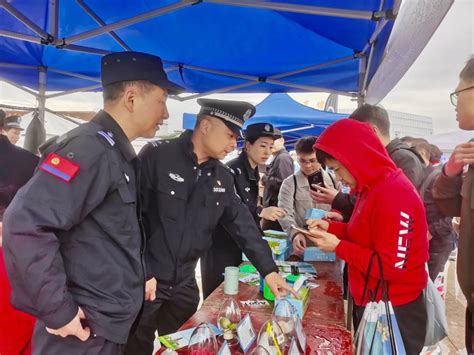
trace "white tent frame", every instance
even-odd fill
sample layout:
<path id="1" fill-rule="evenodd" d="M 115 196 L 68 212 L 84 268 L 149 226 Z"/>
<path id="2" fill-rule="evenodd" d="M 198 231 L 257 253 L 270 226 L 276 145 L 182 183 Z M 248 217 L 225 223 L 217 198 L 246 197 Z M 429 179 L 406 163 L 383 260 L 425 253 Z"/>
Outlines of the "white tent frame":
<path id="1" fill-rule="evenodd" d="M 0 0 L 0 7 L 7 11 L 26 27 L 37 35 L 33 36 L 0 29 L 0 36 L 21 40 L 44 45 L 54 45 L 56 48 L 100 55 L 111 53 L 101 49 L 75 45 L 79 41 L 107 33 L 125 50 L 130 51 L 130 47 L 113 31 L 122 28 L 205 2 L 229 6 L 250 7 L 254 8 L 325 16 L 378 21 L 377 28 L 371 39 L 362 52 L 354 55 L 275 75 L 268 77 L 242 74 L 189 65 L 164 62 L 169 65 L 166 71 L 188 69 L 245 80 L 245 82 L 202 93 L 185 96 L 177 96 L 171 97 L 177 100 L 184 101 L 216 93 L 223 93 L 265 82 L 290 88 L 312 92 L 327 92 L 357 98 L 362 102 L 371 62 L 371 55 L 360 68 L 361 75 L 364 79 L 359 92 L 344 92 L 315 86 L 290 83 L 281 79 L 294 75 L 327 67 L 358 58 L 365 58 L 368 50 L 372 49 L 378 36 L 389 21 L 394 19 L 401 1 L 397 0 L 394 9 L 389 11 L 359 11 L 282 3 L 269 3 L 265 1 L 236 0 L 182 0 L 177 3 L 109 24 L 105 23 L 83 0 L 76 0 L 79 6 L 98 24 L 98 28 L 64 38 L 58 38 L 58 15 L 60 0 L 49 0 L 50 18 L 49 26 L 52 33 L 46 32 L 35 24 L 26 16 L 5 0 Z M 17 84 L 5 78 L 0 79 L 36 97 L 40 111 L 39 118 L 44 121 L 44 109 L 46 99 L 57 97 L 73 93 L 91 91 L 100 87 L 100 80 L 85 75 L 44 67 L 21 65 L 6 63 L 0 63 L 0 67 L 8 67 L 14 69 L 30 69 L 39 71 L 39 88 L 37 92 Z M 64 75 L 88 80 L 96 84 L 71 90 L 46 95 L 47 88 L 46 84 L 48 71 Z"/>

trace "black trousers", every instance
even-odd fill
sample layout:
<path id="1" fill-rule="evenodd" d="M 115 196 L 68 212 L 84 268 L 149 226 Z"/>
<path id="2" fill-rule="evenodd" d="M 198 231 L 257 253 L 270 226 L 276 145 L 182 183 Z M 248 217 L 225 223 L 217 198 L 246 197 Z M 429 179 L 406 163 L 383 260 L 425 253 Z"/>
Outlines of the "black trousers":
<path id="1" fill-rule="evenodd" d="M 474 320 L 472 312 L 467 308 L 466 307 L 465 326 L 465 340 L 466 350 L 468 354 L 474 354 Z"/>
<path id="2" fill-rule="evenodd" d="M 423 291 L 418 298 L 412 302 L 404 305 L 393 307 L 396 318 L 404 344 L 407 355 L 419 355 L 424 345 L 427 325 L 427 313 Z M 353 319 L 354 331 L 356 331 L 362 318 L 365 308 L 354 304 L 353 313 Z"/>
<path id="3" fill-rule="evenodd" d="M 443 271 L 451 253 L 451 250 L 445 250 L 447 251 L 435 252 L 430 252 L 429 254 L 428 267 L 430 279 L 434 282 L 439 273 Z"/>
<path id="4" fill-rule="evenodd" d="M 207 253 L 205 257 L 201 258 L 201 272 L 203 295 L 204 300 L 223 282 L 224 278 L 223 274 L 226 266 L 239 266 L 242 261 L 242 252 L 235 242 L 226 234 L 214 239 L 212 247 Z"/>
<path id="5" fill-rule="evenodd" d="M 130 355 L 151 355 L 153 351 L 153 345 L 155 338 L 156 329 L 160 335 L 164 335 L 172 333 L 178 330 L 180 326 L 196 312 L 199 302 L 199 292 L 193 272 L 193 276 L 187 278 L 181 282 L 175 285 L 167 285 L 159 282 L 157 286 L 157 292 L 155 301 L 151 302 L 146 302 L 143 311 L 142 316 L 134 333 L 130 335 L 125 350 L 125 354 Z"/>
<path id="6" fill-rule="evenodd" d="M 32 355 L 63 355 L 67 354 L 80 355 L 119 355 L 124 353 L 125 345 L 121 344 L 113 343 L 101 337 L 90 337 L 87 341 L 83 342 L 74 336 L 69 336 L 65 338 L 50 334 L 46 331 L 44 323 L 38 320 L 37 321 L 34 330 L 32 344 Z"/>

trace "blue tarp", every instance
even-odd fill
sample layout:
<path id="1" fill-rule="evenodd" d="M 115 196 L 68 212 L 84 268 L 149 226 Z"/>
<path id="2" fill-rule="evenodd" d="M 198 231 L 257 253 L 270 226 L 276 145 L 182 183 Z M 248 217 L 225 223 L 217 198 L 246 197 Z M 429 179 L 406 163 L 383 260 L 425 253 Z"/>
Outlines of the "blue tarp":
<path id="1" fill-rule="evenodd" d="M 248 3 L 292 6 L 305 11 L 322 8 L 344 12 L 357 11 L 369 14 L 377 12 L 383 3 L 383 10 L 392 10 L 395 0 L 301 0 L 236 2 L 225 4 L 214 1 L 188 1 L 164 0 L 116 1 L 88 0 L 83 2 L 108 25 L 135 16 L 181 4 L 180 8 L 142 22 L 117 28 L 115 32 L 131 49 L 159 55 L 165 60 L 171 79 L 186 88 L 187 92 L 202 93 L 227 90 L 228 87 L 249 82 L 248 86 L 237 86 L 226 92 L 272 92 L 332 90 L 350 93 L 358 93 L 361 79 L 359 73 L 362 59 L 358 55 L 369 42 L 380 20 L 349 18 L 341 15 L 327 16 L 302 13 L 293 10 L 279 11 L 242 5 Z M 0 5 L 0 77 L 33 89 L 38 90 L 38 66 L 47 67 L 47 91 L 71 90 L 96 84 L 97 81 L 67 76 L 53 70 L 62 70 L 98 79 L 100 71 L 100 54 L 85 53 L 60 47 L 63 43 L 85 47 L 87 51 L 119 51 L 123 48 L 107 33 L 70 43 L 70 37 L 101 27 L 80 7 L 81 1 L 65 0 L 54 2 L 47 0 L 11 0 Z M 368 81 L 379 65 L 394 21 L 388 17 L 388 21 L 376 43 Z M 324 67 L 275 79 L 277 83 L 267 82 L 273 76 L 337 60 L 342 58 L 350 59 Z M 35 33 L 7 11 L 9 6 L 22 14 L 48 36 Z M 52 13 L 49 3 L 58 3 L 58 34 L 56 38 L 50 25 Z M 9 67 L 4 64 L 33 66 L 21 69 Z M 18 34 L 31 36 L 30 39 L 15 39 Z M 49 45 L 33 43 L 35 36 Z M 236 79 L 235 75 L 246 75 L 250 77 Z M 362 57 L 368 58 L 370 49 Z"/>
<path id="2" fill-rule="evenodd" d="M 347 115 L 327 112 L 318 110 L 301 104 L 294 100 L 287 94 L 282 94 L 278 93 L 269 95 L 260 103 L 256 107 L 256 114 L 245 123 L 244 130 L 247 125 L 255 123 L 270 123 L 282 130 L 287 144 L 287 148 L 291 148 L 297 139 L 303 136 L 312 135 L 319 135 L 325 128 L 339 119 L 347 117 Z M 196 114 L 185 113 L 183 116 L 183 129 L 193 129 L 196 121 Z"/>

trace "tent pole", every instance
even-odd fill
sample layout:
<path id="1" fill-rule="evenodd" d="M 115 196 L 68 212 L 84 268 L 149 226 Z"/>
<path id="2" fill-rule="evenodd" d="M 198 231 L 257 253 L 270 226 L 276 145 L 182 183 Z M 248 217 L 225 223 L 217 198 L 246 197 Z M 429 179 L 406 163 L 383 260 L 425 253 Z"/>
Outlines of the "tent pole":
<path id="1" fill-rule="evenodd" d="M 353 97 L 356 95 L 353 93 L 349 92 L 345 92 L 324 88 L 305 85 L 295 83 L 291 83 L 283 81 L 268 79 L 267 78 L 266 82 L 277 85 L 291 87 L 289 88 L 294 88 L 303 90 L 311 92 L 327 92 L 345 96 Z"/>
<path id="2" fill-rule="evenodd" d="M 5 30 L 0 30 L 0 36 L 14 39 L 21 40 L 38 44 L 42 44 L 43 39 L 42 38 L 24 34 L 19 33 Z"/>
<path id="3" fill-rule="evenodd" d="M 59 4 L 60 0 L 49 0 L 49 7 L 50 11 L 49 15 L 50 19 L 50 25 L 49 30 L 53 37 L 56 38 L 58 37 L 59 24 L 58 21 L 59 17 L 59 13 L 58 8 L 59 10 Z"/>
<path id="4" fill-rule="evenodd" d="M 312 6 L 300 5 L 285 3 L 266 2 L 260 1 L 238 0 L 204 0 L 204 2 L 234 6 L 249 7 L 263 9 L 286 12 L 300 13 L 314 15 L 346 18 L 364 20 L 372 20 L 373 12 L 369 11 L 346 10 L 344 9 L 329 8 Z"/>
<path id="5" fill-rule="evenodd" d="M 101 86 L 100 82 L 99 84 L 91 85 L 92 86 L 83 87 L 71 90 L 65 91 L 58 93 L 47 95 L 44 97 L 48 99 L 62 96 L 74 93 L 80 92 L 84 92 L 93 90 L 101 87 Z"/>
<path id="6" fill-rule="evenodd" d="M 102 81 L 98 78 L 85 75 L 71 72 L 57 69 L 49 68 L 48 67 L 48 71 L 60 74 L 67 76 L 74 77 L 99 83 Z M 1 63 L 0 65 L 1 67 Z"/>
<path id="7" fill-rule="evenodd" d="M 18 69 L 25 69 L 38 70 L 39 66 L 35 65 L 25 65 L 21 64 L 5 63 L 0 62 L 0 67 Z"/>
<path id="8" fill-rule="evenodd" d="M 178 10 L 186 7 L 190 6 L 199 1 L 193 0 L 181 0 L 180 2 L 155 10 L 123 20 L 103 26 L 99 28 L 81 33 L 70 37 L 58 40 L 58 46 L 64 45 L 73 44 L 72 43 L 95 37 L 104 33 L 112 31 L 135 24 L 141 22 Z"/>
<path id="9" fill-rule="evenodd" d="M 39 92 L 37 97 L 38 105 L 38 116 L 41 123 L 44 127 L 45 110 L 46 92 L 47 72 L 46 67 L 40 67 L 39 72 Z"/>
<path id="10" fill-rule="evenodd" d="M 303 73 L 306 72 L 325 68 L 333 65 L 352 60 L 354 60 L 354 56 L 347 56 L 342 58 L 341 58 L 315 65 L 292 71 L 283 73 L 276 75 L 271 76 L 270 78 L 273 79 L 278 79 Z"/>
<path id="11" fill-rule="evenodd" d="M 38 97 L 38 93 L 35 92 L 20 85 L 8 79 L 1 77 L 0 76 L 0 80 L 5 82 L 17 88 L 34 96 L 34 97 Z"/>
<path id="12" fill-rule="evenodd" d="M 51 37 L 51 36 L 33 22 L 27 17 L 15 8 L 12 5 L 5 1 L 1 1 L 0 3 L 0 7 L 2 8 L 9 13 L 28 28 L 42 38 L 46 40 L 47 39 Z"/>
<path id="13" fill-rule="evenodd" d="M 89 6 L 82 0 L 76 0 L 77 4 L 97 23 L 102 27 L 107 25 L 106 24 Z M 114 31 L 110 31 L 109 34 L 125 51 L 131 51 L 131 49 Z"/>

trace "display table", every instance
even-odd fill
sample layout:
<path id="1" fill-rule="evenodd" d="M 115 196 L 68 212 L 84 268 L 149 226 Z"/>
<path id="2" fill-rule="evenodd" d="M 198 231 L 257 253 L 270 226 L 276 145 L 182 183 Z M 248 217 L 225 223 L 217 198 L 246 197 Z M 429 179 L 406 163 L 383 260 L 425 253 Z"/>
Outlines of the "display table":
<path id="1" fill-rule="evenodd" d="M 352 354 L 352 337 L 350 332 L 346 330 L 343 298 L 341 268 L 340 261 L 334 262 L 312 262 L 317 271 L 316 283 L 320 286 L 310 291 L 310 303 L 303 319 L 303 324 L 308 340 L 307 354 Z M 236 298 L 242 311 L 242 317 L 249 312 L 256 332 L 258 333 L 262 324 L 270 318 L 273 310 L 273 302 L 261 305 L 249 305 L 249 301 L 264 300 L 257 287 L 239 283 L 239 293 Z M 179 329 L 185 329 L 194 327 L 203 322 L 216 324 L 217 316 L 221 305 L 228 296 L 223 293 L 223 283 L 204 301 L 202 307 Z M 233 353 L 241 353 L 234 350 Z"/>

